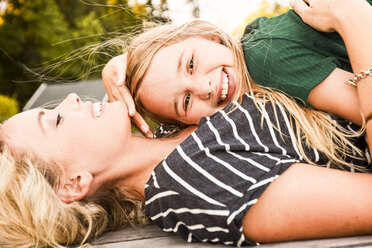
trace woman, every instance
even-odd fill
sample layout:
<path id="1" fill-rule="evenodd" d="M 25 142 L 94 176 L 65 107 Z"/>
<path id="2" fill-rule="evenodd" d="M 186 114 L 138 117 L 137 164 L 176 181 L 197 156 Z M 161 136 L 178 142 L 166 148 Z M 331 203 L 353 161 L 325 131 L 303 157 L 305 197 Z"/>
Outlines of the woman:
<path id="1" fill-rule="evenodd" d="M 1 245 L 30 247 L 67 245 L 78 242 L 83 243 L 108 229 L 113 229 L 129 223 L 139 212 L 137 202 L 145 202 L 147 215 L 164 230 L 176 232 L 188 241 L 216 242 L 239 245 L 309 238 L 317 238 L 371 233 L 372 221 L 371 201 L 369 189 L 372 185 L 372 174 L 354 173 L 307 165 L 300 154 L 306 154 L 314 163 L 327 164 L 328 158 L 309 146 L 303 153 L 299 151 L 293 138 L 296 129 L 291 129 L 286 120 L 287 113 L 281 108 L 276 125 L 283 133 L 276 132 L 270 122 L 263 123 L 264 131 L 273 133 L 272 140 L 249 140 L 253 137 L 246 131 L 246 125 L 253 125 L 258 131 L 261 127 L 260 113 L 254 106 L 249 95 L 243 96 L 242 107 L 234 111 L 226 118 L 229 108 L 218 112 L 210 118 L 203 118 L 199 128 L 162 162 L 160 162 L 184 137 L 168 140 L 131 136 L 129 116 L 122 102 L 107 103 L 101 106 L 97 103 L 83 102 L 72 93 L 54 110 L 35 109 L 18 114 L 4 123 L 0 129 L 2 147 L 1 160 L 1 201 L 2 205 L 0 233 Z M 369 160 L 352 156 L 347 158 L 348 163 L 368 170 Z M 269 103 L 263 110 L 271 117 L 275 114 Z M 367 147 L 362 138 L 354 142 L 361 149 Z M 229 119 L 243 118 L 237 126 L 230 124 Z M 246 108 L 252 116 L 251 120 L 246 117 Z"/>
<path id="2" fill-rule="evenodd" d="M 23 247 L 70 245 L 74 243 L 83 243 L 106 230 L 114 229 L 138 222 L 142 217 L 138 202 L 143 198 L 144 184 L 151 169 L 144 166 L 150 164 L 155 165 L 170 152 L 182 139 L 152 140 L 131 135 L 130 120 L 122 102 L 109 103 L 101 105 L 97 103 L 83 102 L 74 94 L 70 94 L 59 106 L 52 110 L 36 109 L 21 113 L 9 119 L 0 127 L 1 153 L 1 210 L 0 246 Z M 120 176 L 124 170 L 128 172 L 124 179 Z M 139 170 L 135 177 L 130 176 L 135 170 Z M 111 171 L 106 170 L 105 165 L 111 167 Z M 144 154 L 143 149 L 152 152 Z"/>

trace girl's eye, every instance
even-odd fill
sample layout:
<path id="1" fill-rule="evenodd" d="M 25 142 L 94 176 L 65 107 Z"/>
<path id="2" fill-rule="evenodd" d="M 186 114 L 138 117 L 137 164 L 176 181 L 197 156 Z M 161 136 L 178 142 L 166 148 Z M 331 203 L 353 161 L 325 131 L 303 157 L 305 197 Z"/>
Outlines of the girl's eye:
<path id="1" fill-rule="evenodd" d="M 191 75 L 193 72 L 194 67 L 193 56 L 189 62 L 189 71 Z"/>
<path id="2" fill-rule="evenodd" d="M 188 104 L 189 106 L 190 98 L 191 98 L 190 93 L 187 93 L 184 100 L 184 111 L 187 112 Z"/>
<path id="3" fill-rule="evenodd" d="M 56 121 L 56 127 L 58 127 L 58 125 L 59 125 L 62 118 L 62 116 L 58 113 Z"/>

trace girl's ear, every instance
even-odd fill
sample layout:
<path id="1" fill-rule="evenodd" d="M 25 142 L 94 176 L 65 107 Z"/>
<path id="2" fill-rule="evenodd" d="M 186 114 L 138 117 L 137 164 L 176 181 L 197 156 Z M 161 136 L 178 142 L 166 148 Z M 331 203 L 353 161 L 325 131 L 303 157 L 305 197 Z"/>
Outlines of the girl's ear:
<path id="1" fill-rule="evenodd" d="M 93 178 L 92 174 L 86 171 L 81 171 L 76 173 L 66 180 L 64 184 L 62 186 L 58 191 L 58 195 L 60 199 L 64 202 L 69 203 L 83 199 L 87 194 L 88 193 L 92 183 Z"/>

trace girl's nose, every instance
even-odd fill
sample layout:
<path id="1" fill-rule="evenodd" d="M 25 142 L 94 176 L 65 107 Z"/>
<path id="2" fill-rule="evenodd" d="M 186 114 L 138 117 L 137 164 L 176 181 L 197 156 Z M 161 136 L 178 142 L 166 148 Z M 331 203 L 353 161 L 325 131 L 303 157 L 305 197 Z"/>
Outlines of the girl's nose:
<path id="1" fill-rule="evenodd" d="M 212 85 L 210 81 L 207 77 L 204 76 L 197 78 L 195 83 L 194 84 L 194 90 L 193 88 L 194 94 L 198 95 L 201 99 L 206 100 L 208 100 L 210 97 L 213 90 Z"/>

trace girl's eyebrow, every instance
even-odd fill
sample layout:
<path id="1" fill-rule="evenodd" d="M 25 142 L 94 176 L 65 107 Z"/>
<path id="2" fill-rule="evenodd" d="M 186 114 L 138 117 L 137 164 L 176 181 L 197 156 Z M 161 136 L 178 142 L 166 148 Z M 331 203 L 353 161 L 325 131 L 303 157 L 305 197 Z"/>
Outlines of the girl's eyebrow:
<path id="1" fill-rule="evenodd" d="M 45 134 L 45 130 L 42 124 L 42 116 L 44 116 L 45 112 L 41 110 L 40 112 L 39 110 L 38 117 L 38 123 L 43 133 L 44 134 Z"/>

